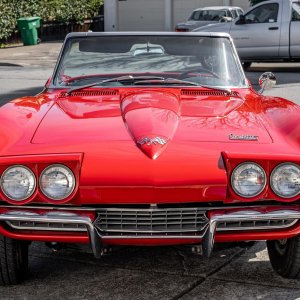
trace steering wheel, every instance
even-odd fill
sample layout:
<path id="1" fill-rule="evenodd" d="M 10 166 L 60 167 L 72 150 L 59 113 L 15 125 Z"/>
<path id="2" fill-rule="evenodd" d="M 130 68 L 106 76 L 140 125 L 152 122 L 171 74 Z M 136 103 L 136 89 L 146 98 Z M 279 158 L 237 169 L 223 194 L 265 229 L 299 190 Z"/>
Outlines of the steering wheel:
<path id="1" fill-rule="evenodd" d="M 201 73 L 207 73 L 211 75 L 213 75 L 214 78 L 221 79 L 219 75 L 214 72 L 204 68 L 199 67 L 197 68 L 192 69 L 182 72 L 178 77 L 178 79 L 183 79 L 189 77 L 196 77 L 199 75 L 186 76 L 189 74 L 194 73 L 192 72 Z"/>

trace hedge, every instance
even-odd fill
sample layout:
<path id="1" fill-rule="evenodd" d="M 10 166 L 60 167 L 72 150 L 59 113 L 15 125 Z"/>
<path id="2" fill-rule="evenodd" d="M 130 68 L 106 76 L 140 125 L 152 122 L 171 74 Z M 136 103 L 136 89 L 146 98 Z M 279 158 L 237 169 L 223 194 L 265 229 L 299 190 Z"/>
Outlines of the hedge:
<path id="1" fill-rule="evenodd" d="M 91 18 L 98 14 L 100 8 L 103 3 L 103 0 L 84 0 L 86 1 L 78 0 L 0 0 L 0 40 L 7 39 L 16 29 L 17 19 L 21 17 L 33 16 L 37 16 L 41 17 L 43 21 L 58 21 L 66 24 L 73 23 L 83 23 L 84 19 Z"/>

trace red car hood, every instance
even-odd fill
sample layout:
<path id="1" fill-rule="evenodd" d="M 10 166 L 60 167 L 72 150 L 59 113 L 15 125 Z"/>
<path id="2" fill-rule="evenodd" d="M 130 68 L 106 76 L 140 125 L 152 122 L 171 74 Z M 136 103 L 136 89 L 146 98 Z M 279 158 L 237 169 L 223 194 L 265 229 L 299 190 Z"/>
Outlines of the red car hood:
<path id="1" fill-rule="evenodd" d="M 160 138 L 164 139 L 163 149 L 171 143 L 187 141 L 200 142 L 220 142 L 227 143 L 237 141 L 228 137 L 233 136 L 243 137 L 258 136 L 256 143 L 272 143 L 271 139 L 260 119 L 259 112 L 247 106 L 239 94 L 234 92 L 230 96 L 223 92 L 190 90 L 149 90 L 137 89 L 121 93 L 117 90 L 96 91 L 89 94 L 85 92 L 78 92 L 73 96 L 59 98 L 56 103 L 49 111 L 39 126 L 32 140 L 33 144 L 54 144 L 58 145 L 78 143 L 82 145 L 87 142 L 100 142 L 125 141 L 134 142 L 143 150 L 142 143 L 147 143 L 148 139 L 154 144 L 159 144 Z"/>

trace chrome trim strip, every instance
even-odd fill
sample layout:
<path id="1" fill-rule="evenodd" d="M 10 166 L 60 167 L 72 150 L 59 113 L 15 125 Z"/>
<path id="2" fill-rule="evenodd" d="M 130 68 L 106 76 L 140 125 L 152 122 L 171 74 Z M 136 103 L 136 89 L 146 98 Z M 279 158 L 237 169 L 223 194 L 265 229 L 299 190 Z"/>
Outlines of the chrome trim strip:
<path id="1" fill-rule="evenodd" d="M 196 233 L 200 230 L 195 229 L 183 230 L 185 229 L 175 230 L 156 230 L 158 231 L 152 230 L 142 230 L 136 229 L 136 230 L 118 229 L 114 230 L 112 229 L 106 230 L 102 230 L 98 229 L 99 232 L 105 232 L 112 233 L 116 232 L 116 233 L 120 232 L 129 233 L 135 233 L 139 234 L 140 233 L 157 234 L 161 233 L 162 236 L 166 236 L 163 234 L 167 234 L 178 233 L 179 231 L 183 233 L 188 233 L 188 232 L 192 233 Z M 207 227 L 207 223 L 203 228 L 202 230 L 205 230 L 205 227 Z"/>
<path id="2" fill-rule="evenodd" d="M 101 239 L 105 240 L 107 239 L 111 240 L 112 239 L 189 239 L 193 240 L 198 239 L 202 239 L 204 235 L 205 234 L 199 235 L 193 235 L 195 236 L 189 235 L 173 235 L 175 236 L 168 235 L 164 235 L 160 234 L 162 235 L 151 235 L 153 236 L 145 235 L 146 236 L 140 235 L 136 236 L 130 235 L 125 235 L 107 236 L 101 236 Z"/>

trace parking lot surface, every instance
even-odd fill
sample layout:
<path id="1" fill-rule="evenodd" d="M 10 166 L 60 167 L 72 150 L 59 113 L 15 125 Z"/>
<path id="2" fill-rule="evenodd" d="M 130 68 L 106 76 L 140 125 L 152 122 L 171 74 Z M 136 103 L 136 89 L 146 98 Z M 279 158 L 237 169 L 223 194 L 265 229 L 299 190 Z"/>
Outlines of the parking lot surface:
<path id="1" fill-rule="evenodd" d="M 99 260 L 95 259 L 88 249 L 71 247 L 62 250 L 58 252 L 53 252 L 42 244 L 38 243 L 32 244 L 30 255 L 30 277 L 24 284 L 17 286 L 0 288 L 1 299 L 146 299 L 296 299 L 300 298 L 300 282 L 295 280 L 285 280 L 272 271 L 265 248 L 265 244 L 261 242 L 249 248 L 218 246 L 215 250 L 212 257 L 208 260 L 199 255 L 192 253 L 190 247 L 156 247 L 150 248 L 136 247 L 120 248 Z"/>

